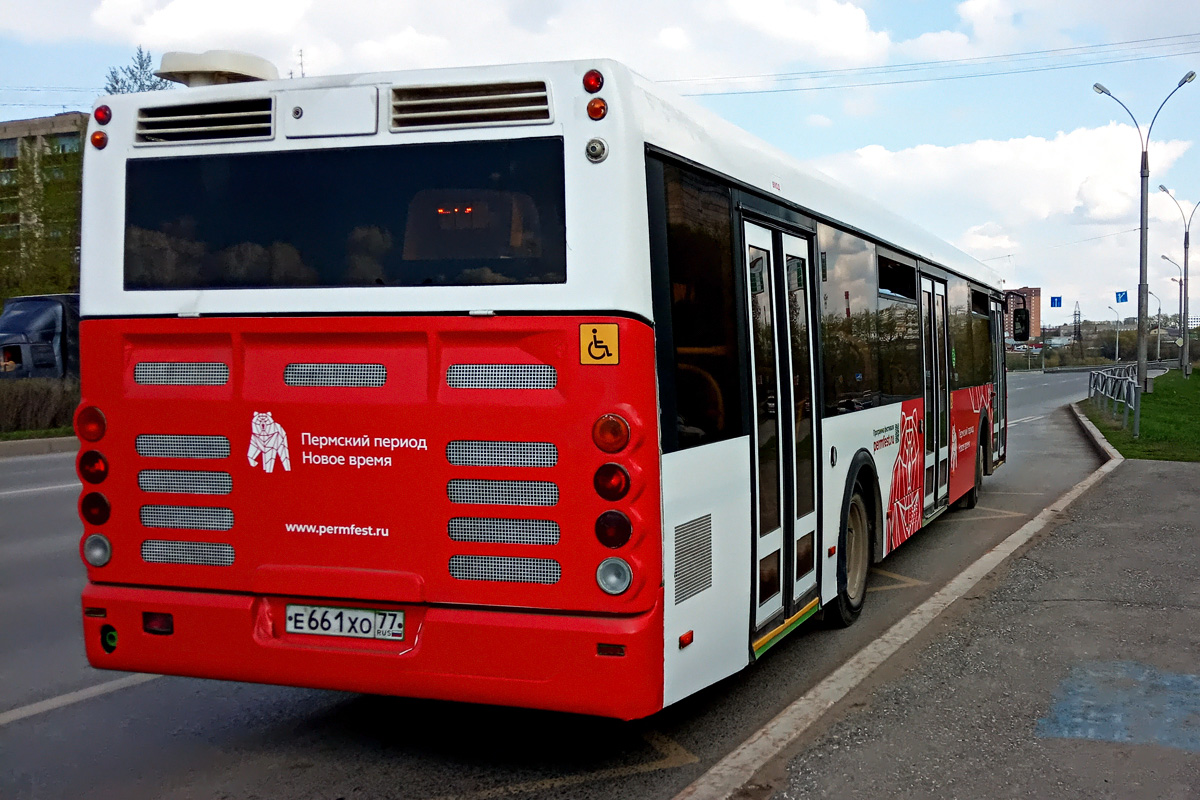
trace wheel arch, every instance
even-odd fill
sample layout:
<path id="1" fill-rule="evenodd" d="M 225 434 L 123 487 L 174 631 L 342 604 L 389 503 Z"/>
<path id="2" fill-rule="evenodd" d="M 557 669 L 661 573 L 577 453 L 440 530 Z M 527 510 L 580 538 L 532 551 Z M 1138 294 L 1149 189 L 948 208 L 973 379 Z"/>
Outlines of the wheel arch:
<path id="1" fill-rule="evenodd" d="M 877 563 L 882 560 L 885 549 L 885 535 L 883 513 L 883 506 L 878 469 L 871 454 L 864 447 L 854 454 L 848 469 L 839 516 L 839 530 L 843 530 L 847 522 L 847 515 L 853 488 L 856 483 L 862 483 L 869 503 L 873 523 L 872 530 L 872 546 L 871 563 Z"/>

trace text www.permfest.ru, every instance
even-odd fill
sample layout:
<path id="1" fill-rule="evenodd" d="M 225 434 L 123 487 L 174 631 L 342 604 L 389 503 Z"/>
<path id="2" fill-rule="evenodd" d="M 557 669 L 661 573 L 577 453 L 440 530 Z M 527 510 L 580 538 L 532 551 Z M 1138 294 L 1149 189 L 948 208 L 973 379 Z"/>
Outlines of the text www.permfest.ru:
<path id="1" fill-rule="evenodd" d="M 319 535 L 378 536 L 385 537 L 389 536 L 389 528 L 379 527 L 351 525 L 338 526 L 289 523 L 285 523 L 285 529 L 289 532 L 311 533 Z"/>

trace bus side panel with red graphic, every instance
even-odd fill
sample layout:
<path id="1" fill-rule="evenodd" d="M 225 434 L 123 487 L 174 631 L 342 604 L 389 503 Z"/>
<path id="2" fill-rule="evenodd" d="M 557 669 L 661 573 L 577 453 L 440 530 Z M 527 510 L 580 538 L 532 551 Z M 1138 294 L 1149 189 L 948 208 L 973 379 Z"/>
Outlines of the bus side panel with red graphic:
<path id="1" fill-rule="evenodd" d="M 951 394 L 951 425 L 949 499 L 951 503 L 957 501 L 973 487 L 975 481 L 976 461 L 976 449 L 979 443 L 980 426 L 984 416 L 989 430 L 992 418 L 992 383 L 955 390 Z"/>
<path id="2" fill-rule="evenodd" d="M 899 450 L 893 466 L 888 515 L 888 552 L 893 550 L 913 535 L 922 526 L 924 497 L 924 435 L 920 428 L 924 415 L 924 401 L 922 397 L 902 402 L 899 432 Z"/>

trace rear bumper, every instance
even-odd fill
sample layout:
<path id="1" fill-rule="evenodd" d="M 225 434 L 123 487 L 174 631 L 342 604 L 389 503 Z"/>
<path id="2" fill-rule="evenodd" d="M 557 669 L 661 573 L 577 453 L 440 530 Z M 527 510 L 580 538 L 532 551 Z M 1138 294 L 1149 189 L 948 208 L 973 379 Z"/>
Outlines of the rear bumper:
<path id="1" fill-rule="evenodd" d="M 82 594 L 84 609 L 103 609 L 105 617 L 83 616 L 88 661 L 98 668 L 514 706 L 633 719 L 653 714 L 663 706 L 662 597 L 649 613 L 619 618 L 372 603 L 328 601 L 118 586 L 89 583 Z M 406 616 L 405 641 L 395 642 L 290 634 L 284 631 L 284 606 L 289 602 L 338 606 L 404 609 Z M 143 612 L 166 612 L 174 615 L 174 634 L 156 635 L 143 632 Z M 112 626 L 118 632 L 118 644 L 110 654 L 101 645 L 103 626 Z M 598 656 L 597 644 L 624 644 L 624 656 Z"/>

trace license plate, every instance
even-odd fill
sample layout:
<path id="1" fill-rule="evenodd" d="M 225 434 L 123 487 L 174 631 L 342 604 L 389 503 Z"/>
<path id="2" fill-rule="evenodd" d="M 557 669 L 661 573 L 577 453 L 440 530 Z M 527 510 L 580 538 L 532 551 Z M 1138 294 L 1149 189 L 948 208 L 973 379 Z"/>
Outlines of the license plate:
<path id="1" fill-rule="evenodd" d="M 404 636 L 404 612 L 335 607 L 296 605 L 288 604 L 286 608 L 286 632 L 294 633 L 392 640 L 402 640 Z"/>

